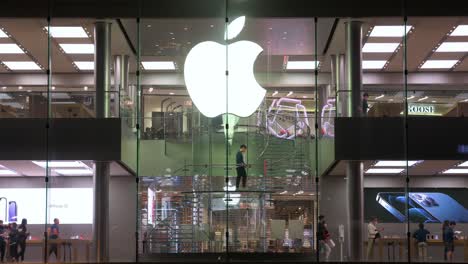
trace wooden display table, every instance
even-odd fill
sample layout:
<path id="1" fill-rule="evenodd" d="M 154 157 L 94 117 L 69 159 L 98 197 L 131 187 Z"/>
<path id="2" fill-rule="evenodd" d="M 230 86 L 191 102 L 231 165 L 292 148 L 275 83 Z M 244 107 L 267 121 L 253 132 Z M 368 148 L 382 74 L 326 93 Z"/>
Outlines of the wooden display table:
<path id="1" fill-rule="evenodd" d="M 69 257 L 64 261 L 78 262 L 78 251 L 79 247 L 84 247 L 85 251 L 85 261 L 90 263 L 91 240 L 77 239 L 48 239 L 48 252 L 50 249 L 50 245 L 55 244 L 57 245 L 57 261 L 62 262 L 62 252 L 64 248 L 68 247 L 71 252 Z M 42 259 L 44 259 L 45 244 L 43 240 L 27 240 L 26 243 L 29 246 L 42 246 Z M 71 256 L 71 260 L 69 259 Z"/>
<path id="2" fill-rule="evenodd" d="M 394 243 L 395 247 L 398 247 L 398 260 L 403 260 L 403 253 L 405 250 L 405 246 L 407 242 L 407 238 L 381 238 L 376 240 L 374 247 L 374 253 L 377 248 L 377 258 L 372 258 L 380 262 L 383 261 L 384 251 L 384 246 L 386 246 L 390 243 Z M 455 246 L 463 246 L 464 256 L 464 261 L 468 263 L 468 240 L 464 239 L 465 240 L 455 240 L 454 243 Z M 413 258 L 417 258 L 418 254 L 418 250 L 417 243 L 414 239 L 411 239 L 412 243 L 410 249 L 412 254 L 411 254 Z M 444 244 L 442 240 L 427 240 L 428 246 L 437 246 L 444 247 Z M 367 253 L 367 247 L 368 241 L 364 241 L 365 248 L 364 255 L 365 257 Z M 375 253 L 370 255 L 375 257 Z"/>

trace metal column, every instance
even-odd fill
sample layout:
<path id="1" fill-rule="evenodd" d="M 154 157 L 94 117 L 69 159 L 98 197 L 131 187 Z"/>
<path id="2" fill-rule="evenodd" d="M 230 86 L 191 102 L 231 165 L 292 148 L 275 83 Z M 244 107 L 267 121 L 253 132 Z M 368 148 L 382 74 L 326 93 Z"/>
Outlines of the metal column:
<path id="1" fill-rule="evenodd" d="M 114 59 L 114 85 L 113 89 L 114 93 L 110 96 L 114 96 L 114 102 L 111 107 L 112 109 L 111 114 L 116 117 L 121 115 L 119 113 L 120 105 L 120 97 L 121 93 L 128 94 L 129 92 L 128 84 L 129 74 L 129 55 L 117 55 Z"/>
<path id="2" fill-rule="evenodd" d="M 346 241 L 348 252 L 348 261 L 362 261 L 364 215 L 363 210 L 363 163 L 360 161 L 348 161 L 346 170 L 348 203 L 347 207 L 348 211 L 348 233 Z M 343 110 L 343 116 L 355 118 L 361 116 L 362 65 L 362 22 L 358 21 L 351 21 L 346 24 L 346 63 L 347 95 L 342 102 Z"/>
<path id="3" fill-rule="evenodd" d="M 94 210 L 93 233 L 93 240 L 95 244 L 95 250 L 96 262 L 109 262 L 109 195 L 110 173 L 110 163 L 107 161 L 94 161 L 94 175 L 93 179 L 94 195 Z M 110 109 L 109 105 L 110 99 L 109 95 L 110 87 L 110 59 L 111 51 L 110 47 L 111 39 L 111 26 L 110 22 L 100 21 L 95 23 L 94 37 L 95 53 L 94 57 L 95 67 L 94 78 L 95 76 L 96 103 L 95 101 L 96 114 L 96 118 L 106 118 L 110 117 Z"/>

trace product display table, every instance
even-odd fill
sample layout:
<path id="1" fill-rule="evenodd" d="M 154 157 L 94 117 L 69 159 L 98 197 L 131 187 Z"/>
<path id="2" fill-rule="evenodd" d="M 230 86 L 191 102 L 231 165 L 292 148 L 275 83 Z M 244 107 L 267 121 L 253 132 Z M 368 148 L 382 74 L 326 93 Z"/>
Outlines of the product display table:
<path id="1" fill-rule="evenodd" d="M 373 256 L 373 260 L 382 261 L 384 260 L 384 247 L 388 247 L 388 245 L 393 243 L 394 248 L 398 248 L 398 260 L 403 260 L 403 254 L 406 250 L 405 247 L 407 240 L 406 238 L 389 238 L 385 237 L 376 240 L 374 247 L 374 252 L 370 255 Z M 462 240 L 455 240 L 455 246 L 463 246 L 464 261 L 468 263 L 468 240 L 464 239 Z M 412 243 L 410 249 L 412 253 L 413 259 L 416 259 L 418 254 L 417 249 L 417 244 L 415 240 L 411 239 Z M 444 244 L 442 240 L 427 240 L 428 246 L 437 246 L 444 247 Z M 367 247 L 368 241 L 365 241 L 364 244 L 365 245 L 364 250 L 364 258 L 367 252 Z M 377 258 L 375 258 L 375 251 L 377 251 Z"/>
<path id="2" fill-rule="evenodd" d="M 54 240 L 48 240 L 48 252 L 50 249 L 50 245 L 57 244 L 57 260 L 62 261 L 79 262 L 78 258 L 79 254 L 78 255 L 79 248 L 84 248 L 85 262 L 90 262 L 91 240 L 79 239 L 58 239 Z M 26 243 L 29 246 L 42 246 L 42 259 L 44 259 L 44 255 L 45 245 L 44 240 L 27 240 Z M 83 256 L 83 253 L 80 253 L 80 256 Z"/>

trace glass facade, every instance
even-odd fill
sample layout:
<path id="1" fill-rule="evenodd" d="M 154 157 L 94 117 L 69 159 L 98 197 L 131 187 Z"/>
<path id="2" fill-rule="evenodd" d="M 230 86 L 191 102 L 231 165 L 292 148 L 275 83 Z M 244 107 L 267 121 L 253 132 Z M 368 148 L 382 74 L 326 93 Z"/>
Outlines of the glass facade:
<path id="1" fill-rule="evenodd" d="M 261 15 L 282 6 L 252 6 L 242 2 L 226 1 L 214 15 L 200 15 L 200 10 L 173 16 L 149 11 L 138 5 L 143 15 L 117 16 L 97 15 L 15 18 L 0 18 L 0 114 L 3 139 L 0 145 L 0 249 L 5 248 L 4 260 L 34 262 L 76 262 L 253 261 L 342 262 L 379 261 L 467 262 L 468 176 L 465 109 L 468 101 L 467 84 L 468 20 L 460 16 L 344 16 L 340 13 L 316 16 L 275 11 L 275 15 Z"/>

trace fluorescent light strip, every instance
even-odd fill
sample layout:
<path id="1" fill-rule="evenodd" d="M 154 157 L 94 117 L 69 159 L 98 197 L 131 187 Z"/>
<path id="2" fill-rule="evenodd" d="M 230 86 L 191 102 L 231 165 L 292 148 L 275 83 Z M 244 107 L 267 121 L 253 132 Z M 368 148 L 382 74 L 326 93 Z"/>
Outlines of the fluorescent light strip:
<path id="1" fill-rule="evenodd" d="M 458 61 L 459 60 L 428 60 L 420 67 L 423 69 L 448 69 L 453 67 Z"/>
<path id="2" fill-rule="evenodd" d="M 468 167 L 468 161 L 466 161 L 462 163 L 458 165 L 456 166 L 458 167 Z"/>
<path id="3" fill-rule="evenodd" d="M 449 35 L 451 36 L 468 36 L 468 25 L 460 25 L 456 27 L 454 31 Z"/>
<path id="4" fill-rule="evenodd" d="M 466 169 L 449 169 L 443 172 L 443 174 L 468 174 L 468 168 Z"/>
<path id="5" fill-rule="evenodd" d="M 371 33 L 370 32 L 370 37 L 402 37 L 406 34 L 411 30 L 412 26 L 408 25 L 406 27 L 406 32 L 404 32 L 404 26 L 400 25 L 387 26 L 383 26 L 379 25 L 381 26 L 374 26 Z"/>
<path id="6" fill-rule="evenodd" d="M 382 69 L 385 65 L 388 62 L 385 60 L 363 60 L 362 63 L 362 68 L 365 69 Z"/>
<path id="7" fill-rule="evenodd" d="M 373 166 L 378 167 L 405 167 L 406 165 L 406 161 L 379 161 Z M 419 162 L 420 161 L 408 161 L 408 166 L 412 166 Z"/>
<path id="8" fill-rule="evenodd" d="M 286 67 L 287 70 L 314 70 L 316 67 L 316 62 L 314 61 L 288 61 Z"/>
<path id="9" fill-rule="evenodd" d="M 439 46 L 435 52 L 468 52 L 468 42 L 444 42 Z"/>
<path id="10" fill-rule="evenodd" d="M 2 30 L 0 28 L 0 38 L 9 38 L 7 34 Z"/>
<path id="11" fill-rule="evenodd" d="M 362 52 L 365 53 L 393 53 L 398 48 L 399 44 L 400 43 L 365 43 L 362 49 Z"/>
<path id="12" fill-rule="evenodd" d="M 424 97 L 417 100 L 418 102 L 421 101 L 427 100 L 429 97 L 427 96 Z"/>
<path id="13" fill-rule="evenodd" d="M 366 174 L 396 174 L 400 173 L 405 170 L 402 168 L 371 168 L 366 171 Z"/>
<path id="14" fill-rule="evenodd" d="M 407 100 L 410 100 L 415 98 L 415 96 L 413 95 L 409 97 L 408 96 Z"/>
<path id="15" fill-rule="evenodd" d="M 14 70 L 41 70 L 41 69 L 35 62 L 29 61 L 3 61 L 3 65 L 4 63 L 9 69 Z"/>
<path id="16" fill-rule="evenodd" d="M 81 167 L 88 168 L 88 166 L 80 161 L 49 161 L 48 163 L 48 167 L 53 168 L 79 168 Z M 46 161 L 31 161 L 35 164 L 41 167 L 46 168 Z"/>
<path id="17" fill-rule="evenodd" d="M 74 64 L 81 70 L 94 70 L 94 61 L 74 61 Z"/>
<path id="18" fill-rule="evenodd" d="M 55 38 L 87 38 L 89 37 L 83 28 L 83 27 L 63 26 L 51 26 L 50 29 L 51 36 Z M 47 30 L 47 27 L 44 28 Z"/>
<path id="19" fill-rule="evenodd" d="M 66 175 L 92 175 L 93 173 L 94 172 L 89 169 L 54 169 L 55 172 L 59 174 Z"/>
<path id="20" fill-rule="evenodd" d="M 19 174 L 11 170 L 7 169 L 0 169 L 0 176 L 15 176 L 19 175 Z"/>
<path id="21" fill-rule="evenodd" d="M 170 61 L 144 61 L 143 63 L 142 61 L 143 68 L 146 70 L 175 70 L 175 66 L 174 62 Z"/>
<path id="22" fill-rule="evenodd" d="M 12 43 L 6 44 L 2 43 L 1 45 L 0 43 L 0 54 L 24 54 L 25 52 L 16 44 L 10 44 Z"/>
<path id="23" fill-rule="evenodd" d="M 65 53 L 70 54 L 94 54 L 94 44 L 59 44 L 62 49 L 63 49 Z"/>
<path id="24" fill-rule="evenodd" d="M 375 100 L 377 100 L 382 98 L 386 95 L 383 94 L 381 95 L 376 97 Z"/>

